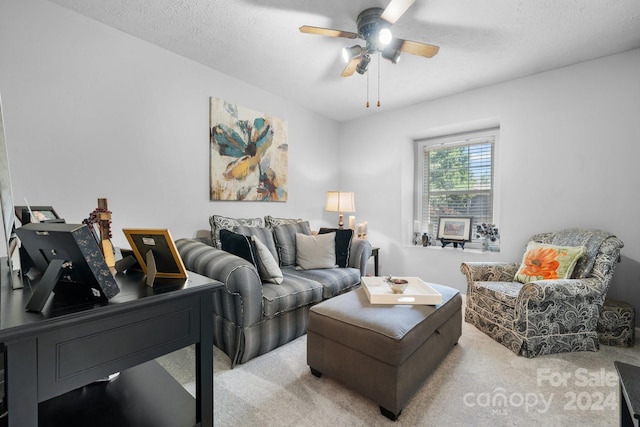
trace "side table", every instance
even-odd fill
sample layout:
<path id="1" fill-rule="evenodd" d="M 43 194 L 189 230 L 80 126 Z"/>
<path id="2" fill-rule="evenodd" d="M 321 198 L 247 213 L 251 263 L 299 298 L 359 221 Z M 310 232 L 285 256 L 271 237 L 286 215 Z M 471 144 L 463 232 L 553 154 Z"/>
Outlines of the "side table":
<path id="1" fill-rule="evenodd" d="M 640 422 L 640 367 L 616 361 L 615 360 L 614 364 L 619 376 L 620 388 L 620 426 L 625 427 L 638 427 Z"/>
<path id="2" fill-rule="evenodd" d="M 371 255 L 374 259 L 374 274 L 375 276 L 379 276 L 379 247 L 372 247 Z"/>

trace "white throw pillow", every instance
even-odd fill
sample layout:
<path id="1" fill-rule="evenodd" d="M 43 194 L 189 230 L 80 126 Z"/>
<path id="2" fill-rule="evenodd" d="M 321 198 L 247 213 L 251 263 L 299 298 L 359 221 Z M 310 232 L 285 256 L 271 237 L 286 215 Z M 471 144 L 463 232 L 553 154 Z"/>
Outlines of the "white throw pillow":
<path id="1" fill-rule="evenodd" d="M 281 284 L 283 280 L 283 274 L 277 262 L 270 251 L 267 246 L 254 236 L 251 237 L 256 249 L 258 269 L 261 279 L 267 282 L 278 284 Z"/>
<path id="2" fill-rule="evenodd" d="M 336 267 L 335 246 L 335 232 L 319 235 L 307 235 L 296 232 L 296 265 L 303 269 L 313 269 L 332 268 Z"/>

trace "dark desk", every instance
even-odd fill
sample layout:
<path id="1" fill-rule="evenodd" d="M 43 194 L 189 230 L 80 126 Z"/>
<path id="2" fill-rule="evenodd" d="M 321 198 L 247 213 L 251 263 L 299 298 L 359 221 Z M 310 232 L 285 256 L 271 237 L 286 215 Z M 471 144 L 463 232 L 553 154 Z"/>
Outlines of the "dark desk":
<path id="1" fill-rule="evenodd" d="M 116 278 L 121 291 L 116 297 L 102 304 L 70 302 L 57 295 L 50 298 L 41 313 L 26 312 L 24 308 L 31 294 L 31 289 L 26 283 L 24 289 L 12 290 L 4 270 L 0 291 L 0 340 L 6 352 L 6 368 L 5 377 L 8 418 L 3 421 L 5 425 L 18 427 L 63 425 L 122 426 L 213 426 L 213 376 L 212 293 L 223 284 L 190 272 L 188 281 L 159 288 L 145 286 L 142 274 L 117 273 Z M 193 344 L 196 350 L 196 399 L 194 399 L 152 359 Z M 93 383 L 115 372 L 121 372 L 121 376 L 111 382 Z"/>
<path id="2" fill-rule="evenodd" d="M 639 426 L 640 418 L 640 367 L 616 361 L 615 360 L 614 364 L 618 373 L 620 385 L 620 426 L 625 427 Z"/>

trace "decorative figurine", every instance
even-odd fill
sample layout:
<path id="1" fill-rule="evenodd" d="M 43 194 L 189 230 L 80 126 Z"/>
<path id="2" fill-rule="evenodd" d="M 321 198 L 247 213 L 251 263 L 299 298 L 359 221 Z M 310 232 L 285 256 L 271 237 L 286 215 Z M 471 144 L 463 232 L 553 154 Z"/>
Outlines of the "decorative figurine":
<path id="1" fill-rule="evenodd" d="M 84 220 L 83 223 L 87 224 L 91 232 L 95 233 L 94 225 L 97 225 L 99 235 L 95 236 L 104 255 L 107 266 L 111 268 L 115 266 L 115 259 L 113 246 L 111 242 L 112 233 L 111 232 L 111 216 L 112 212 L 107 209 L 107 198 L 98 198 L 98 208 L 90 213 L 90 217 Z"/>

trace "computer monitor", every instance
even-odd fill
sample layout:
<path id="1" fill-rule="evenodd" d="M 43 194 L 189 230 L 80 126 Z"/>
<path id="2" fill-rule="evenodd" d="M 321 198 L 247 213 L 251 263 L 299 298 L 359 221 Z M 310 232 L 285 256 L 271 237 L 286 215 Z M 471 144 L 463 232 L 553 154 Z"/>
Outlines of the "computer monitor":
<path id="1" fill-rule="evenodd" d="M 118 294 L 120 290 L 92 233 L 85 224 L 45 223 L 29 223 L 15 230 L 22 245 L 32 260 L 35 267 L 42 275 L 31 298 L 26 307 L 28 311 L 41 312 L 51 292 L 71 295 L 89 300 L 104 301 L 113 297 Z"/>

